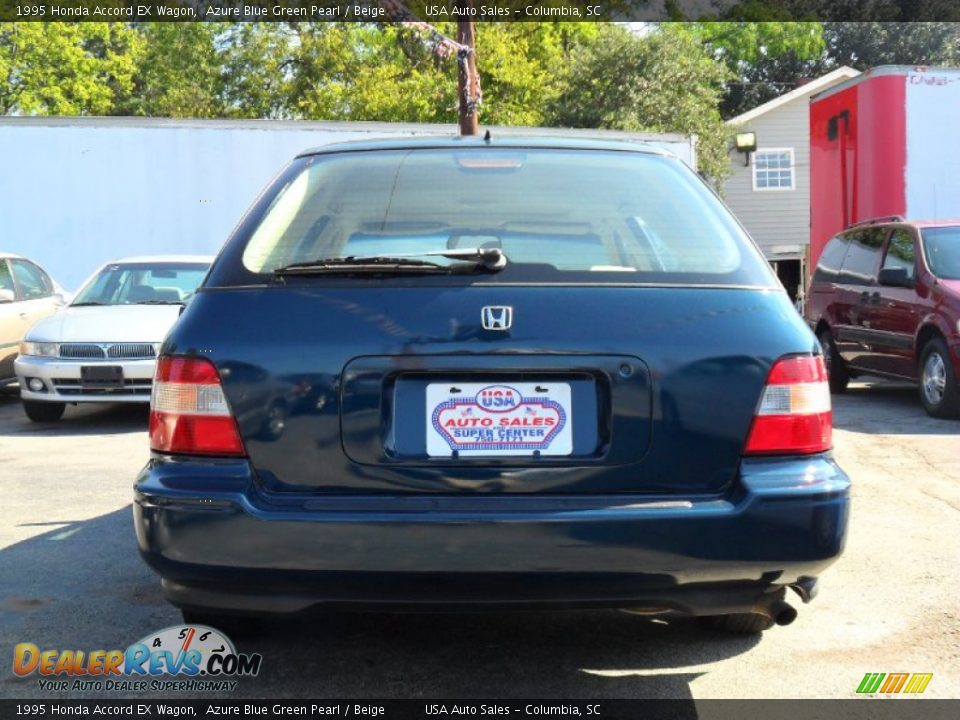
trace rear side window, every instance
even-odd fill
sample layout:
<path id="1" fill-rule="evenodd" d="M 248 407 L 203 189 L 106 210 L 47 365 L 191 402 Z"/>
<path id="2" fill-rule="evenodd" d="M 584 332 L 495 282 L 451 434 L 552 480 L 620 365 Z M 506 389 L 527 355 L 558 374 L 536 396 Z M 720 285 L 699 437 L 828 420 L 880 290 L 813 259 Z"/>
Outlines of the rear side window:
<path id="1" fill-rule="evenodd" d="M 925 253 L 930 270 L 934 275 L 941 279 L 954 280 L 960 279 L 960 226 L 948 227 L 926 228 L 921 231 Z"/>
<path id="2" fill-rule="evenodd" d="M 882 269 L 906 269 L 908 278 L 913 279 L 916 274 L 914 241 L 909 231 L 902 228 L 897 228 L 892 232 L 883 264 Z"/>
<path id="3" fill-rule="evenodd" d="M 506 271 L 482 278 L 489 281 L 556 280 L 566 282 L 663 282 L 773 286 L 770 270 L 719 200 L 679 161 L 648 153 L 524 148 L 423 149 L 338 153 L 301 159 L 268 193 L 230 243 L 207 284 L 241 284 L 290 264 L 329 258 L 387 256 L 475 247 L 500 247 L 509 260 Z M 434 282 L 445 276 L 418 277 L 417 282 Z"/>
<path id="4" fill-rule="evenodd" d="M 856 285 L 869 285 L 875 281 L 880 261 L 880 256 L 885 234 L 884 228 L 868 228 L 849 232 L 850 244 L 843 262 L 839 280 L 841 284 Z"/>
<path id="5" fill-rule="evenodd" d="M 52 282 L 46 274 L 36 266 L 24 260 L 15 259 L 10 261 L 13 269 L 13 274 L 20 289 L 20 295 L 23 300 L 29 300 L 47 297 L 53 293 L 53 287 Z"/>
<path id="6" fill-rule="evenodd" d="M 6 290 L 15 293 L 15 287 L 12 276 L 10 272 L 8 264 L 6 260 L 0 259 L 0 290 Z"/>
<path id="7" fill-rule="evenodd" d="M 812 282 L 836 283 L 851 240 L 845 235 L 838 235 L 829 241 L 822 253 L 813 277 Z"/>

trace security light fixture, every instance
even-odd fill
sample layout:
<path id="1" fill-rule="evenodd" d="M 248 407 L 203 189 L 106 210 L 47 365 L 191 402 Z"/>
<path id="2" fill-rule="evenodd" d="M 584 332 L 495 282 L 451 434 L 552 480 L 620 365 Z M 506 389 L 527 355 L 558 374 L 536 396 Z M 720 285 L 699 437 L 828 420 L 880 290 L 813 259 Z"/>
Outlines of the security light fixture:
<path id="1" fill-rule="evenodd" d="M 736 134 L 735 142 L 736 150 L 745 155 L 745 166 L 749 166 L 750 160 L 750 153 L 756 151 L 757 147 L 756 132 L 745 132 Z"/>

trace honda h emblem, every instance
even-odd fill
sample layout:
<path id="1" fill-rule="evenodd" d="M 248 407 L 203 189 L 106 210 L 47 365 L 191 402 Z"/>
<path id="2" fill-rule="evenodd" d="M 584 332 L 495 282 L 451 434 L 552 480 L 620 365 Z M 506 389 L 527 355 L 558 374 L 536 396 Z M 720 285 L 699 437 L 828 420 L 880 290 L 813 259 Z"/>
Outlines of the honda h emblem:
<path id="1" fill-rule="evenodd" d="M 484 306 L 481 311 L 482 327 L 487 330 L 507 330 L 511 327 L 513 310 L 511 306 Z"/>

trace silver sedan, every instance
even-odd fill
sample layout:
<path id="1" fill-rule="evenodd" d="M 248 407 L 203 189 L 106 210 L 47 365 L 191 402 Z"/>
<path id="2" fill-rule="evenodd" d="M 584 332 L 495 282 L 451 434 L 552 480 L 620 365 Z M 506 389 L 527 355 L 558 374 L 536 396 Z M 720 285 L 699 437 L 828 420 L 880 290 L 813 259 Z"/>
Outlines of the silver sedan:
<path id="1" fill-rule="evenodd" d="M 164 338 L 177 319 L 183 306 L 204 278 L 212 258 L 192 256 L 134 258 L 115 261 L 104 265 L 85 283 L 70 305 L 58 314 L 40 321 L 28 331 L 15 364 L 24 409 L 31 421 L 46 422 L 59 420 L 67 403 L 108 402 L 149 402 L 157 353 Z"/>

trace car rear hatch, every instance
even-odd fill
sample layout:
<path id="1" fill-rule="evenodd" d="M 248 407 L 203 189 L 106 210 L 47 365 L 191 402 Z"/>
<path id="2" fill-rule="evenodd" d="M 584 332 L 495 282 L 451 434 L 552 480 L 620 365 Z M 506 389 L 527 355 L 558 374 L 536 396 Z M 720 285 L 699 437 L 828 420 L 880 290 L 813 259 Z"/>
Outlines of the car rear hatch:
<path id="1" fill-rule="evenodd" d="M 172 354 L 201 354 L 214 362 L 261 486 L 278 493 L 717 493 L 733 481 L 768 371 L 778 356 L 813 350 L 815 343 L 754 246 L 698 178 L 678 161 L 625 146 L 587 148 L 429 140 L 416 147 L 381 145 L 300 157 L 263 196 L 234 234 L 163 349 Z"/>
<path id="2" fill-rule="evenodd" d="M 250 458 L 263 485 L 278 491 L 403 493 L 407 492 L 716 493 L 733 479 L 771 361 L 791 350 L 798 320 L 781 293 L 738 290 L 659 288 L 300 288 L 201 293 L 188 311 L 176 335 L 183 348 L 196 348 L 202 336 L 216 363 Z M 489 427 L 502 442 L 479 454 L 438 444 L 436 408 L 452 403 L 440 425 L 477 434 Z M 509 330 L 484 330 L 480 311 L 487 306 L 511 306 L 514 320 Z M 485 412 L 480 390 L 505 393 L 508 387 L 518 391 L 505 412 Z M 557 417 L 560 406 L 568 444 L 551 451 L 541 445 Z M 230 324 L 203 322 L 230 313 Z"/>

